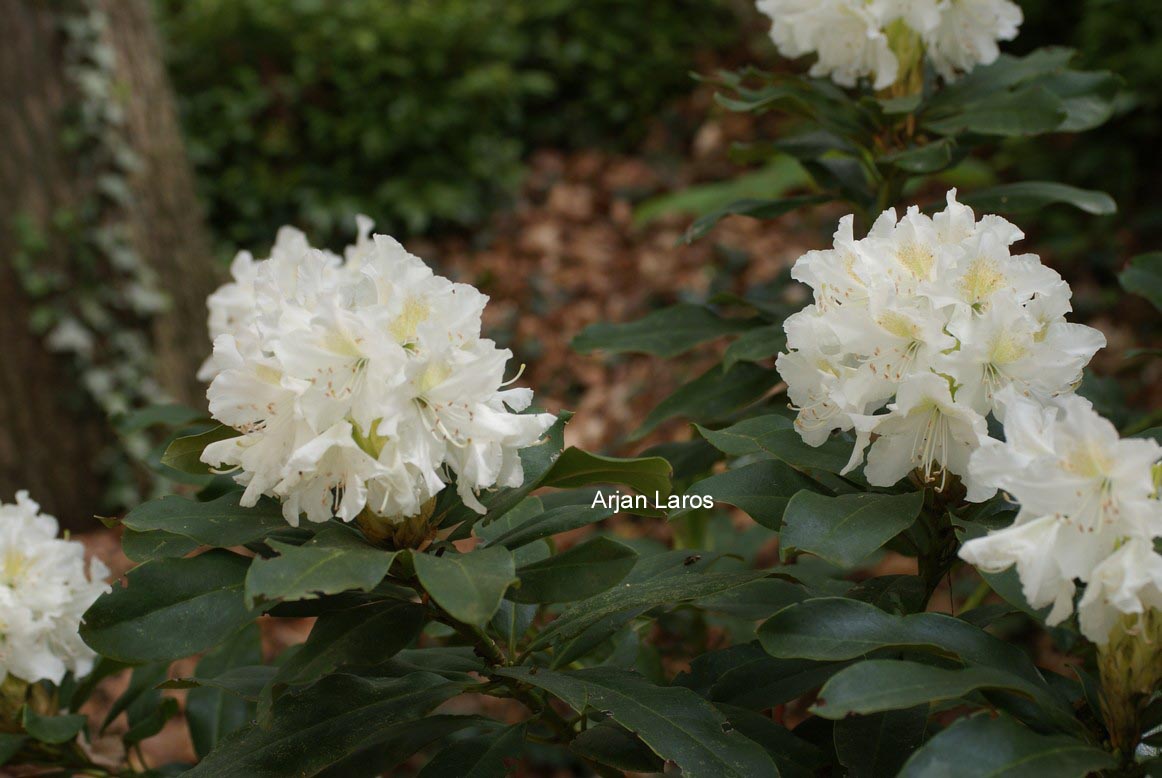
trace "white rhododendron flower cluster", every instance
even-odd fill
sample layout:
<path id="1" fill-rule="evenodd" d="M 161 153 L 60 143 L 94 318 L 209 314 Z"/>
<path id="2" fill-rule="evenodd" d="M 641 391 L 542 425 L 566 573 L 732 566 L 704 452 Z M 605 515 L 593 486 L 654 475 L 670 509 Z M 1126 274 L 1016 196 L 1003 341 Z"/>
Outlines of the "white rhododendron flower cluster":
<path id="1" fill-rule="evenodd" d="M 908 35 L 917 38 L 932 65 L 948 81 L 960 73 L 971 71 L 976 65 L 993 63 L 999 55 L 998 41 L 1014 40 L 1023 18 L 1020 8 L 1009 0 L 758 0 L 757 8 L 772 20 L 771 36 L 782 55 L 793 58 L 814 54 L 818 57 L 809 74 L 815 77 L 829 77 L 841 86 L 853 87 L 862 79 L 869 79 L 875 89 L 884 89 L 896 82 L 901 70 L 900 55 L 912 56 L 914 44 L 902 46 Z"/>
<path id="2" fill-rule="evenodd" d="M 995 485 L 973 476 L 968 466 L 970 456 L 988 437 L 986 416 L 1002 412 L 996 398 L 1006 387 L 1042 403 L 1072 392 L 1093 354 L 1105 344 L 1104 335 L 1091 327 L 1065 322 L 1071 307 L 1071 290 L 1061 277 L 1032 254 L 1012 255 L 1010 247 L 1024 236 L 1013 224 L 997 216 L 976 217 L 971 209 L 957 202 L 952 190 L 945 210 L 930 218 L 913 208 L 900 220 L 893 209 L 881 215 L 866 238 L 855 240 L 852 216 L 842 219 L 832 249 L 807 253 L 796 262 L 791 276 L 814 289 L 814 303 L 785 321 L 789 353 L 779 355 L 777 366 L 798 414 L 794 424 L 808 445 L 821 446 L 834 430 L 854 431 L 857 442 L 845 473 L 859 466 L 867 452 L 865 474 L 871 485 L 890 486 L 913 471 L 941 490 L 948 484 L 950 472 L 962 480 L 969 500 L 983 501 L 995 493 Z"/>
<path id="3" fill-rule="evenodd" d="M 1113 425 L 1098 415 L 1087 401 L 1074 395 L 1045 407 L 1009 391 L 1003 396 L 1005 443 L 989 440 L 973 455 L 970 464 L 974 477 L 1005 491 L 1021 504 L 1016 520 L 1011 526 L 965 543 L 960 552 L 964 559 L 990 573 L 1016 566 L 1026 599 L 1035 607 L 1053 606 L 1046 621 L 1054 625 L 1072 614 L 1076 579 L 1088 584 L 1077 608 L 1082 632 L 1100 646 L 1108 642 L 1112 631 L 1126 616 L 1137 617 L 1151 609 L 1162 610 L 1162 556 L 1154 551 L 1154 538 L 1162 536 L 1162 503 L 1158 498 L 1154 476 L 1162 449 L 1153 439 L 1121 439 Z"/>
<path id="4" fill-rule="evenodd" d="M 68 671 L 80 676 L 87 675 L 94 665 L 95 653 L 82 642 L 78 632 L 84 613 L 100 595 L 110 589 L 105 580 L 110 572 L 99 559 L 93 559 L 86 570 L 84 547 L 80 543 L 57 538 L 58 524 L 54 517 L 40 513 L 38 505 L 23 491 L 16 494 L 16 504 L 0 504 L 0 682 L 11 675 L 30 684 L 44 680 L 60 683 Z"/>
<path id="5" fill-rule="evenodd" d="M 441 278 L 389 236 L 370 234 L 371 222 L 360 220 L 360 239 L 341 256 L 312 248 L 301 232 L 285 227 L 279 233 L 269 259 L 257 261 L 243 252 L 232 266 L 233 280 L 211 296 L 209 303 L 214 352 L 200 374 L 211 382 L 207 395 L 212 416 L 242 434 L 207 446 L 201 459 L 213 467 L 239 470 L 235 479 L 246 487 L 241 503 L 253 506 L 262 494 L 280 498 L 285 518 L 296 526 L 301 514 L 318 523 L 336 516 L 348 522 L 365 510 L 393 521 L 416 515 L 454 476 L 463 502 L 483 513 L 477 493 L 493 486 L 517 486 L 524 480 L 518 450 L 536 443 L 556 418 L 547 414 L 519 414 L 533 401 L 530 389 L 505 389 L 504 372 L 512 353 L 481 337 L 481 317 L 488 298 L 472 287 Z"/>

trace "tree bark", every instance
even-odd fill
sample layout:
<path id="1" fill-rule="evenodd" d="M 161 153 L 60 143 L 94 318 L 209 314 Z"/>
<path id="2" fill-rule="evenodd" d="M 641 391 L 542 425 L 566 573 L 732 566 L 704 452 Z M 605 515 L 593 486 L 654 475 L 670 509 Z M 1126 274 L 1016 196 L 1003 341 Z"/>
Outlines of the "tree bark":
<path id="1" fill-rule="evenodd" d="M 83 211 L 98 186 L 77 159 L 79 151 L 68 146 L 69 112 L 77 110 L 77 94 L 68 76 L 60 9 L 71 4 L 37 0 L 0 0 L 0 25 L 5 43 L 0 48 L 0 142 L 5 151 L 0 171 L 0 329 L 5 337 L 0 367 L 0 501 L 10 502 L 16 490 L 25 489 L 68 528 L 81 529 L 96 526 L 91 517 L 109 507 L 102 503 L 108 486 L 95 458 L 116 439 L 111 426 L 92 402 L 85 402 L 68 355 L 53 352 L 32 325 L 41 301 L 26 288 L 16 258 L 32 261 L 38 272 L 56 271 L 64 281 L 58 295 L 67 297 L 69 282 L 75 280 L 75 247 L 59 230 L 60 215 Z M 209 349 L 205 325 L 205 296 L 216 285 L 216 269 L 177 124 L 176 114 L 147 0 L 95 0 L 108 23 L 103 39 L 113 53 L 114 96 L 124 114 L 123 136 L 139 161 L 127 180 L 132 197 L 124 220 L 135 254 L 154 271 L 170 302 L 168 309 L 142 325 L 154 352 L 157 381 L 176 400 L 202 406 L 205 394 L 193 375 Z"/>

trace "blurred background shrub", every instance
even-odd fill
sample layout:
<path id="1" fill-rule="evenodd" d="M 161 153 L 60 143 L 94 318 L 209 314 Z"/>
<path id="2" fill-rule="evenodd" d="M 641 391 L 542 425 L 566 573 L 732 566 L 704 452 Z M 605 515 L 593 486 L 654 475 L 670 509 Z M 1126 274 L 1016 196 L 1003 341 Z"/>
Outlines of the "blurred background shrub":
<path id="1" fill-rule="evenodd" d="M 186 135 L 214 233 L 222 243 L 261 250 L 283 223 L 299 224 L 321 242 L 341 243 L 351 236 L 353 214 L 365 211 L 382 229 L 406 235 L 479 225 L 496 206 L 508 201 L 520 179 L 522 156 L 534 146 L 632 146 L 664 105 L 693 88 L 690 76 L 699 54 L 738 44 L 739 20 L 717 0 L 540 0 L 536 3 L 500 0 L 158 0 L 159 14 Z"/>

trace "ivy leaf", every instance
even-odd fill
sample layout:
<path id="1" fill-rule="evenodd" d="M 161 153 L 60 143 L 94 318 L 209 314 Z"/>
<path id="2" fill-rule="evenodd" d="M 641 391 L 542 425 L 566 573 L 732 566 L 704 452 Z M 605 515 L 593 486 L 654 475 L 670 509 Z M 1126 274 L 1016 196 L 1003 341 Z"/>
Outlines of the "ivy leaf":
<path id="1" fill-rule="evenodd" d="M 508 598 L 519 603 L 561 603 L 585 599 L 608 589 L 622 580 L 634 566 L 639 555 L 632 548 L 605 537 L 598 537 L 552 557 L 520 568 L 516 572 L 521 584 L 509 591 Z"/>
<path id="2" fill-rule="evenodd" d="M 635 734 L 661 758 L 675 763 L 687 778 L 750 778 L 754 776 L 777 775 L 777 768 L 760 746 L 737 731 L 717 709 L 689 689 L 654 685 L 635 673 L 603 667 L 566 671 L 514 667 L 498 669 L 497 673 L 538 687 L 561 699 L 580 714 L 590 710 L 602 712 Z"/>
<path id="3" fill-rule="evenodd" d="M 237 430 L 223 425 L 219 425 L 209 430 L 201 433 L 176 438 L 168 447 L 161 457 L 161 463 L 181 472 L 198 475 L 211 475 L 212 471 L 209 466 L 201 461 L 201 455 L 206 446 L 212 443 L 240 436 Z"/>
<path id="4" fill-rule="evenodd" d="M 956 722 L 933 738 L 910 758 L 900 773 L 900 778 L 924 778 L 935 775 L 955 775 L 962 778 L 1080 778 L 1116 767 L 1113 756 L 1079 739 L 1061 735 L 1044 735 L 1035 733 L 1007 716 L 979 715 Z"/>
<path id="5" fill-rule="evenodd" d="M 245 596 L 248 608 L 260 601 L 296 601 L 349 591 L 370 591 L 385 577 L 396 554 L 371 546 L 353 531 L 343 527 L 330 527 L 299 547 L 271 540 L 268 545 L 280 554 L 276 557 L 255 559 L 246 577 Z"/>
<path id="6" fill-rule="evenodd" d="M 704 305 L 684 303 L 654 311 L 640 320 L 625 324 L 596 323 L 588 326 L 572 340 L 572 348 L 581 353 L 589 353 L 598 349 L 612 353 L 646 353 L 668 358 L 677 356 L 707 341 L 744 331 L 751 326 L 746 320 L 722 318 Z"/>
<path id="7" fill-rule="evenodd" d="M 869 493 L 852 494 L 833 497 L 804 490 L 792 497 L 787 505 L 780 540 L 780 552 L 785 560 L 793 549 L 811 553 L 842 567 L 850 567 L 866 558 L 915 522 L 923 506 L 923 493 L 915 492 L 899 495 L 888 495 Z"/>
<path id="8" fill-rule="evenodd" d="M 226 551 L 213 550 L 189 559 L 159 559 L 141 565 L 127 573 L 128 584 L 100 597 L 86 613 L 80 631 L 85 642 L 101 655 L 132 664 L 183 658 L 215 646 L 251 621 L 257 613 L 245 606 L 243 595 L 244 580 L 250 560 Z"/>
<path id="9" fill-rule="evenodd" d="M 459 621 L 481 627 L 485 626 L 496 612 L 508 587 L 517 581 L 513 553 L 503 546 L 490 546 L 467 553 L 450 553 L 443 556 L 415 553 L 411 555 L 419 581 L 439 606 Z"/>

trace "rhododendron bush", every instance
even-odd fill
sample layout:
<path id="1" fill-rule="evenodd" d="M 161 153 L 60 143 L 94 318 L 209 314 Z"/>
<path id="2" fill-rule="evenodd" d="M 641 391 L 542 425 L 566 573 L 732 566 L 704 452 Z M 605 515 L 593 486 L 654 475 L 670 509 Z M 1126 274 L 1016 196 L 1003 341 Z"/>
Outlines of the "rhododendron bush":
<path id="1" fill-rule="evenodd" d="M 181 418 L 157 468 L 184 488 L 113 519 L 133 568 L 113 586 L 24 494 L 0 509 L 0 759 L 85 775 L 294 776 L 473 776 L 661 773 L 691 776 L 1142 776 L 1162 773 L 1162 500 L 1162 433 L 1140 418 L 1119 429 L 1088 400 L 1088 368 L 1107 338 L 1074 314 L 1072 288 L 1022 230 L 1023 213 L 1052 205 L 1077 208 L 1077 219 L 1115 210 L 1109 196 L 1042 180 L 975 189 L 954 171 L 969 155 L 985 165 L 1005 138 L 1084 132 L 1112 116 L 1118 77 L 1070 69 L 1071 52 L 1046 48 L 1019 58 L 1000 53 L 1023 19 L 1009 0 L 758 0 L 779 52 L 805 61 L 773 74 L 752 69 L 715 76 L 724 110 L 780 114 L 779 133 L 739 151 L 748 160 L 793 156 L 811 182 L 803 194 L 739 201 L 702 216 L 685 236 L 697 241 L 729 214 L 765 219 L 812 207 L 834 234 L 769 285 L 583 330 L 573 343 L 578 352 L 645 353 L 675 359 L 703 343 L 729 337 L 718 362 L 658 405 L 631 437 L 641 439 L 675 417 L 692 422 L 688 435 L 625 459 L 564 446 L 570 412 L 544 413 L 511 352 L 481 333 L 487 296 L 442 276 L 362 217 L 342 255 L 316 248 L 294 227 L 281 229 L 267 258 L 238 253 L 228 282 L 208 299 L 213 352 L 202 366 L 209 416 Z M 109 718 L 129 712 L 128 749 L 158 732 L 179 706 L 163 689 L 180 689 L 197 764 L 106 766 L 90 752 L 80 709 L 100 679 L 130 666 L 133 677 Z M 306 642 L 264 656 L 258 624 L 314 617 Z M 673 528 L 672 547 L 621 537 L 604 522 L 617 511 Z M 1125 286 L 1158 289 L 1158 256 L 1134 259 Z M 1030 648 L 1032 634 L 1070 660 L 1048 668 Z M 971 591 L 951 613 L 954 586 Z"/>

